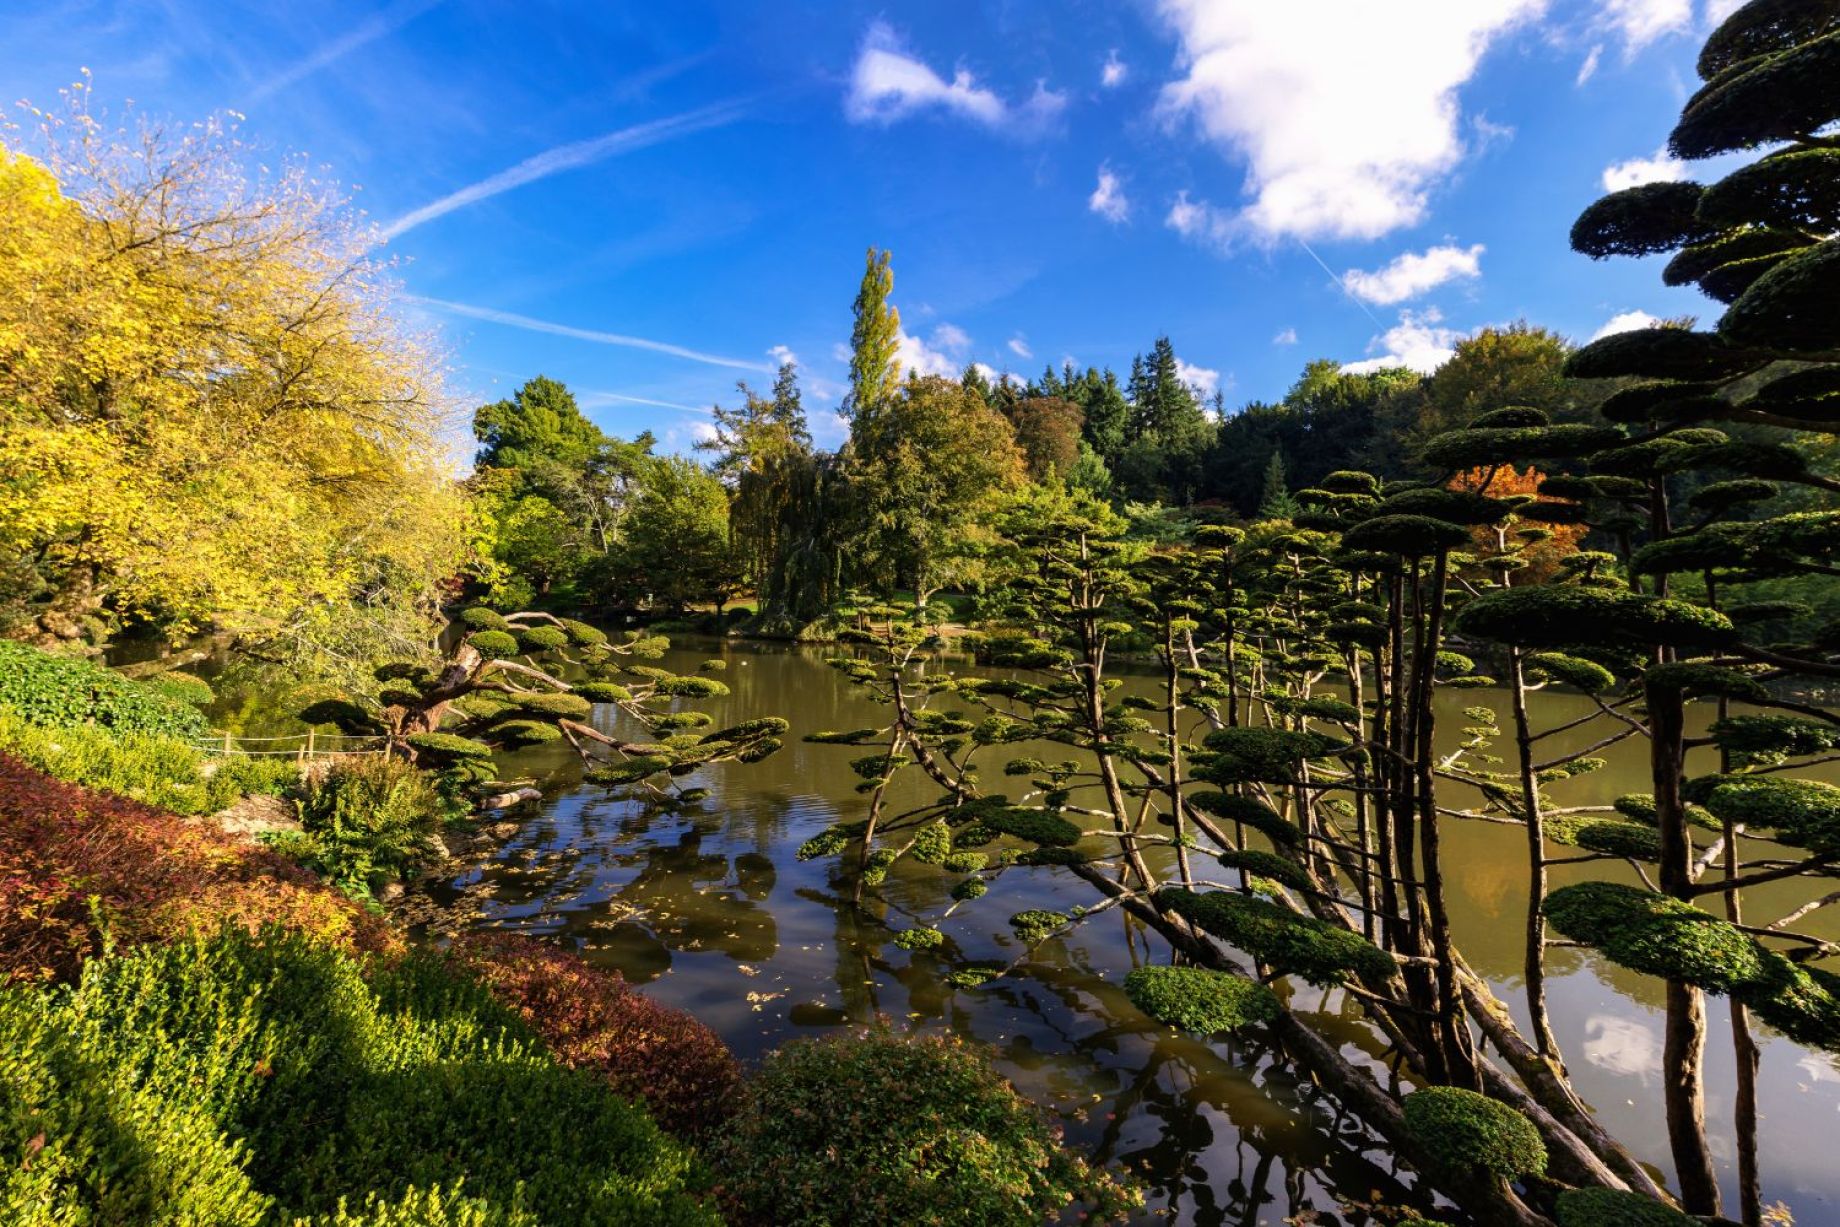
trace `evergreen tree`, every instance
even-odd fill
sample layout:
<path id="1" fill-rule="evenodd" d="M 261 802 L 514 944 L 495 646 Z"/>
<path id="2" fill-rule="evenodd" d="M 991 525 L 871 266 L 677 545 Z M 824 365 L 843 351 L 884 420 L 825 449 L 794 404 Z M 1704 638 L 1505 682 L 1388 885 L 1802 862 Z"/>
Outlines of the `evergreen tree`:
<path id="1" fill-rule="evenodd" d="M 1291 519 L 1297 514 L 1297 505 L 1288 488 L 1282 451 L 1274 449 L 1265 469 L 1258 513 L 1259 519 Z"/>
<path id="2" fill-rule="evenodd" d="M 1083 439 L 1090 448 L 1108 463 L 1122 450 L 1125 445 L 1130 414 L 1130 406 L 1114 372 L 1109 369 L 1102 371 L 1089 368 L 1076 383 L 1070 385 L 1069 398 L 1081 407 L 1084 416 Z"/>
<path id="3" fill-rule="evenodd" d="M 988 407 L 994 407 L 994 392 L 990 382 L 976 363 L 968 363 L 964 368 L 961 375 L 961 386 L 968 391 L 976 394 Z"/>
<path id="4" fill-rule="evenodd" d="M 607 440 L 605 435 L 582 414 L 571 391 L 561 382 L 539 375 L 523 384 L 511 397 L 476 409 L 472 429 L 481 446 L 475 457 L 476 466 L 531 470 L 550 464 L 569 470 L 581 470 Z"/>
<path id="5" fill-rule="evenodd" d="M 854 307 L 854 323 L 851 342 L 850 387 L 844 407 L 845 416 L 855 420 L 872 411 L 892 393 L 899 379 L 897 354 L 900 325 L 898 310 L 888 301 L 893 285 L 890 251 L 869 248 L 865 271 Z"/>

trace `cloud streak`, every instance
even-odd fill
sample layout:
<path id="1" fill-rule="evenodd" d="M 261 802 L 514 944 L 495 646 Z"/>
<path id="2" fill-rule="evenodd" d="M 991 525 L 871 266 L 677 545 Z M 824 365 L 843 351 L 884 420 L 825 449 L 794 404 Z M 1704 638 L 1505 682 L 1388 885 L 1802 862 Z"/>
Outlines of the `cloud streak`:
<path id="1" fill-rule="evenodd" d="M 1032 96 L 1020 104 L 1012 104 L 976 81 L 968 70 L 958 69 L 949 82 L 927 64 L 908 53 L 886 23 L 876 22 L 869 28 L 862 51 L 854 67 L 844 110 L 850 122 L 889 124 L 926 110 L 943 110 L 1008 135 L 1022 137 L 1040 135 L 1064 109 L 1067 97 L 1038 83 Z"/>
<path id="2" fill-rule="evenodd" d="M 727 101 L 548 149 L 493 175 L 466 186 L 401 216 L 382 229 L 381 236 L 385 242 L 459 209 L 565 171 L 581 168 L 613 157 L 732 123 L 744 112 L 741 101 Z"/>
<path id="3" fill-rule="evenodd" d="M 655 352 L 713 366 L 767 373 L 775 369 L 766 363 L 715 355 L 656 340 L 559 324 L 505 311 L 415 295 L 405 295 L 408 301 L 451 314 L 504 326 L 600 344 Z"/>
<path id="4" fill-rule="evenodd" d="M 257 86 L 247 97 L 250 103 L 262 101 L 327 67 L 354 51 L 394 32 L 439 4 L 443 0 L 397 0 L 340 36 L 330 41 Z"/>

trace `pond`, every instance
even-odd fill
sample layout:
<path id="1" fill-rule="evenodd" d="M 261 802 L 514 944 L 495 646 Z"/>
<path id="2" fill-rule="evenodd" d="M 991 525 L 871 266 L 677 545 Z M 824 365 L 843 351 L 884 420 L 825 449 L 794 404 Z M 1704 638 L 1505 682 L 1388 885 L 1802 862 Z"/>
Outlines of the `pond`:
<path id="1" fill-rule="evenodd" d="M 1136 1173 L 1150 1191 L 1143 1223 L 1274 1224 L 1313 1209 L 1320 1224 L 1377 1222 L 1342 1204 L 1397 1203 L 1409 1197 L 1390 1155 L 1276 1053 L 1253 1042 L 1203 1043 L 1155 1024 L 1127 1002 L 1120 983 L 1134 965 L 1167 959 L 1167 945 L 1132 918 L 1110 910 L 1041 948 L 1016 970 L 975 991 L 950 988 L 943 976 L 966 961 L 1012 961 L 1021 953 L 1006 918 L 1026 908 L 1066 909 L 1095 901 L 1091 888 L 1055 867 L 1012 869 L 990 893 L 944 921 L 945 945 L 913 954 L 893 944 L 895 933 L 943 913 L 954 877 L 904 860 L 859 911 L 833 878 L 835 860 L 797 861 L 798 845 L 834 822 L 862 817 L 868 806 L 847 763 L 864 751 L 799 742 L 804 733 L 881 725 L 884 713 L 822 661 L 835 649 L 716 641 L 679 643 L 661 665 L 688 673 L 712 654 L 726 658 L 729 697 L 698 704 L 721 724 L 776 714 L 793 722 L 785 750 L 757 765 L 714 768 L 685 783 L 710 789 L 708 800 L 688 812 L 660 815 L 580 783 L 565 752 L 549 746 L 505 758 L 508 774 L 560 774 L 564 784 L 521 815 L 516 833 L 430 891 L 454 922 L 537 932 L 570 943 L 666 1002 L 693 1011 L 748 1061 L 791 1039 L 883 1016 L 904 1027 L 952 1031 L 988 1046 L 1005 1076 L 1064 1123 L 1069 1142 Z M 1645 1159 L 1669 1171 L 1661 1108 L 1661 985 L 1574 949 L 1552 951 L 1548 990 L 1556 1031 L 1576 1084 L 1610 1129 Z M 1786 1202 L 1800 1225 L 1840 1223 L 1840 1175 L 1833 1140 L 1840 1127 L 1840 1063 L 1765 1032 L 1759 1090 L 1764 1200 Z M 1456 942 L 1506 1001 L 1518 1007 L 1526 876 L 1524 837 L 1517 827 L 1452 821 L 1444 838 Z M 1724 1001 L 1708 1000 L 1707 1116 L 1728 1204 L 1737 1196 L 1731 1137 L 1733 1074 Z M 1633 738 L 1605 750 L 1606 768 L 1553 790 L 1566 803 L 1601 803 L 1648 788 L 1645 745 Z M 1298 1000 L 1348 1042 L 1379 1052 L 1344 994 L 1306 989 Z M 1507 713 L 1507 695 L 1475 689 L 1449 695 L 1438 726 L 1454 746 L 1473 704 Z M 1747 891 L 1749 915 L 1773 919 L 1808 896 L 1792 884 Z M 1554 726 L 1591 709 L 1581 696 L 1536 694 L 1535 727 Z M 1555 868 L 1555 886 L 1585 876 L 1634 878 L 1620 862 Z M 936 791 L 909 772 L 890 805 L 929 800 Z M 1807 930 L 1840 939 L 1832 910 Z M 1603 734 L 1596 727 L 1573 735 L 1583 745 Z"/>

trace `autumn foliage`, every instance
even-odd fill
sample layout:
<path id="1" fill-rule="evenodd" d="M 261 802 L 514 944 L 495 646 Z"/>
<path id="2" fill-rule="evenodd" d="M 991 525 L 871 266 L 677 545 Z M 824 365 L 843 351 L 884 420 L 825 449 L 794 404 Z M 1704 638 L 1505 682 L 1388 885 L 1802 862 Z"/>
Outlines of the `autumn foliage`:
<path id="1" fill-rule="evenodd" d="M 732 1116 L 740 1080 L 740 1065 L 715 1033 L 688 1013 L 653 1001 L 627 984 L 618 972 L 595 967 L 581 956 L 534 939 L 511 934 L 478 933 L 457 938 L 451 954 L 465 970 L 485 984 L 502 1003 L 516 1009 L 565 1065 L 600 1071 L 619 1094 L 645 1103 L 654 1119 L 669 1132 L 686 1139 L 703 1139 Z"/>
<path id="2" fill-rule="evenodd" d="M 1528 565 L 1516 573 L 1515 584 L 1544 582 L 1557 572 L 1564 559 L 1577 551 L 1581 540 L 1589 530 L 1587 525 L 1548 524 L 1539 526 L 1551 535 L 1523 546 L 1515 534 L 1528 528 L 1511 518 L 1502 524 L 1472 527 L 1473 553 L 1480 560 L 1513 553 Z M 1531 465 L 1523 470 L 1510 465 L 1478 467 L 1457 474 L 1449 483 L 1450 489 L 1505 499 L 1517 496 L 1535 497 L 1547 475 Z"/>
<path id="3" fill-rule="evenodd" d="M 226 923 L 251 930 L 275 923 L 352 950 L 386 951 L 398 943 L 383 923 L 282 857 L 148 805 L 53 779 L 0 753 L 0 984 L 74 979 L 84 960 L 107 949 L 213 932 Z"/>

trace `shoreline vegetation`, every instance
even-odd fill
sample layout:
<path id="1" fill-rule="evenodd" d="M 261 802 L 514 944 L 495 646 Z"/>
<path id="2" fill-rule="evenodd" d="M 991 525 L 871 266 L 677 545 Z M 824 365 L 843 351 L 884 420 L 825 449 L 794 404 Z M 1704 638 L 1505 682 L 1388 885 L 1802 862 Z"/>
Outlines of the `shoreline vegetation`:
<path id="1" fill-rule="evenodd" d="M 1410 1207 L 1335 1207 L 1370 1223 L 1561 1227 L 1784 1221 L 1757 1140 L 1760 1028 L 1821 1054 L 1840 1052 L 1840 947 L 1812 929 L 1840 899 L 1840 715 L 1819 701 L 1840 677 L 1840 70 L 1840 8 L 1751 0 L 1711 34 L 1669 150 L 1719 175 L 1612 191 L 1577 218 L 1570 243 L 1583 258 L 1668 256 L 1664 280 L 1702 289 L 1718 314 L 1574 344 L 1528 323 L 1478 333 L 1433 375 L 1312 363 L 1282 402 L 1229 409 L 1196 393 L 1166 336 L 1118 374 L 1068 365 L 1027 382 L 904 371 L 890 253 L 871 248 L 854 304 L 843 446 L 814 446 L 795 364 L 715 411 L 705 462 L 604 434 L 562 383 L 540 375 L 472 414 L 473 466 L 457 478 L 442 451 L 453 404 L 436 341 L 404 326 L 401 294 L 346 201 L 291 162 L 266 171 L 226 123 L 109 133 L 80 93 L 0 151 L 0 1217 L 24 1224 L 499 1225 L 1118 1221 L 1144 1205 L 1142 1188 L 1063 1147 L 1057 1128 L 967 1045 L 882 1024 L 784 1048 L 746 1071 L 709 1028 L 563 948 L 494 933 L 415 941 L 384 905 L 544 783 L 500 774 L 508 752 L 547 745 L 573 755 L 583 782 L 652 815 L 685 814 L 709 797 L 708 772 L 744 772 L 798 738 L 846 761 L 861 804 L 796 852 L 828 867 L 843 906 L 869 906 L 899 863 L 951 881 L 949 905 L 891 938 L 909 956 L 956 958 L 939 920 L 979 908 L 1029 951 L 1107 912 L 1135 917 L 1160 943 L 1122 988 L 1137 1011 L 1204 1041 L 1255 1033 L 1397 1163 Z M 1546 996 L 1549 950 L 1562 944 L 1662 985 L 1666 1171 L 1644 1164 L 1573 1086 Z M 876 706 L 871 727 L 812 730 L 797 707 L 718 725 L 727 660 L 666 669 L 667 629 L 704 619 L 721 631 L 835 644 L 828 664 Z M 1466 959 L 1451 920 L 1447 832 L 1475 821 L 1524 835 L 1520 997 L 1510 1006 Z M 1565 804 L 1555 791 L 1623 744 L 1644 749 L 1649 787 L 1596 804 Z M 267 721 L 363 748 L 316 762 L 210 752 Z M 1003 904 L 1022 867 L 1051 869 L 1090 894 L 1067 912 Z M 1342 990 L 1371 1052 L 1294 1005 L 1300 986 Z M 1708 1134 L 1706 1065 L 1736 1070 L 1732 1137 Z M 1024 959 L 952 966 L 953 992 L 989 992 Z M 1531 697 L 1549 689 L 1590 702 L 1582 716 L 1552 725 Z M 199 643 L 115 671 L 109 647 Z M 1465 706 L 1455 737 L 1439 700 L 1473 690 L 1507 707 Z M 1710 1034 L 1706 995 L 1731 1001 L 1729 1034 Z M 1767 912 L 1762 886 L 1788 883 L 1801 902 Z M 1618 875 L 1553 885 L 1556 864 Z M 1728 1198 L 1713 1157 L 1729 1147 L 1738 1177 Z"/>

